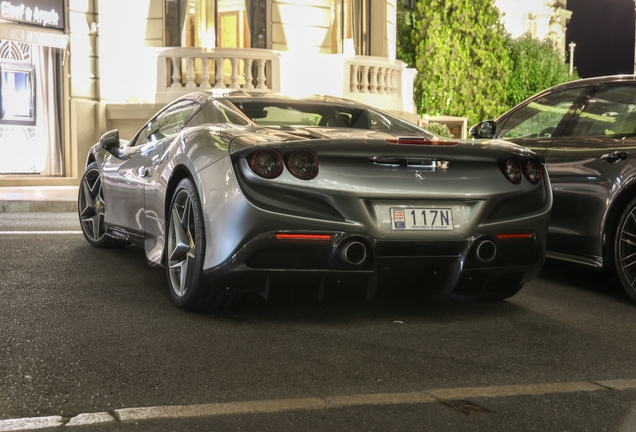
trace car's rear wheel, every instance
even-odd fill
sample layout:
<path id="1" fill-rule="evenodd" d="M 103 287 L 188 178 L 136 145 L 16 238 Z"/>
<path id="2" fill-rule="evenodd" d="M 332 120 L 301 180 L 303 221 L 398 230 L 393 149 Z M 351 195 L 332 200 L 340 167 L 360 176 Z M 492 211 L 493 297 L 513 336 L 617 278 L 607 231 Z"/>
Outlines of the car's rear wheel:
<path id="1" fill-rule="evenodd" d="M 78 202 L 78 212 L 82 231 L 87 241 L 92 245 L 99 248 L 118 246 L 126 246 L 122 243 L 117 243 L 110 238 L 106 233 L 107 228 L 104 221 L 106 209 L 100 173 L 95 162 L 88 165 L 84 173 L 79 187 Z"/>
<path id="2" fill-rule="evenodd" d="M 203 268 L 206 244 L 205 231 L 201 206 L 195 186 L 189 178 L 185 178 L 179 183 L 174 192 L 167 217 L 168 230 L 167 234 L 166 265 L 171 296 L 175 304 L 180 307 L 192 310 L 225 309 L 232 306 L 243 297 L 240 293 L 214 287 L 209 284 L 203 273 Z"/>
<path id="3" fill-rule="evenodd" d="M 614 251 L 615 269 L 618 277 L 624 289 L 631 298 L 636 302 L 636 199 L 633 199 L 625 209 L 618 223 L 614 244 Z"/>

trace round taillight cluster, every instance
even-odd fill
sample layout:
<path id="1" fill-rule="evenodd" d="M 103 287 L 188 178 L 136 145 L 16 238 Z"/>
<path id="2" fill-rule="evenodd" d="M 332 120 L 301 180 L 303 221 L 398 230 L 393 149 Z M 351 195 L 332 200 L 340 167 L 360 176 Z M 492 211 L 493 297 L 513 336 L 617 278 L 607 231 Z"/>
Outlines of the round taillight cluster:
<path id="1" fill-rule="evenodd" d="M 504 170 L 503 171 L 505 176 L 511 183 L 516 184 L 520 182 L 522 174 L 522 166 L 520 160 L 517 158 L 512 158 L 507 160 L 504 166 Z"/>
<path id="2" fill-rule="evenodd" d="M 315 178 L 318 172 L 318 161 L 316 156 L 313 152 L 306 150 L 299 150 L 292 153 L 287 160 L 287 167 L 291 174 L 300 179 L 306 180 Z"/>
<path id="3" fill-rule="evenodd" d="M 255 152 L 248 157 L 248 163 L 253 172 L 262 177 L 269 179 L 276 178 L 282 173 L 284 164 L 282 156 L 276 151 L 272 149 L 263 149 Z M 296 177 L 303 180 L 309 180 L 315 178 L 318 173 L 318 160 L 315 154 L 308 150 L 298 150 L 293 152 L 286 157 L 286 166 L 290 173 Z"/>
<path id="4" fill-rule="evenodd" d="M 269 179 L 277 177 L 282 173 L 283 167 L 283 160 L 279 153 L 270 149 L 264 149 L 256 152 L 249 157 L 248 161 L 251 168 L 257 175 Z"/>
<path id="5" fill-rule="evenodd" d="M 541 179 L 543 171 L 542 164 L 536 159 L 531 159 L 524 163 L 517 157 L 512 157 L 504 162 L 501 166 L 503 174 L 511 183 L 516 184 L 520 183 L 522 176 L 525 176 L 528 181 L 532 184 L 537 184 Z"/>
<path id="6" fill-rule="evenodd" d="M 535 159 L 531 159 L 526 163 L 524 170 L 524 174 L 530 183 L 537 184 L 540 180 L 542 176 L 543 171 L 541 163 Z"/>

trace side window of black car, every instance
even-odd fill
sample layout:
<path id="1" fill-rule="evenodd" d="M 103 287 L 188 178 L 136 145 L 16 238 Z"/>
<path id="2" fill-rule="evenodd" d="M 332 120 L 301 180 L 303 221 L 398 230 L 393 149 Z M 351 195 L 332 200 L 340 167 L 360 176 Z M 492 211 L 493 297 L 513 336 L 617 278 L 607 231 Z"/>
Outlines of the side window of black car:
<path id="1" fill-rule="evenodd" d="M 566 135 L 575 136 L 622 136 L 636 134 L 636 86 L 606 86 L 600 88 L 589 100 L 578 115 L 577 121 L 573 129 Z"/>
<path id="2" fill-rule="evenodd" d="M 514 112 L 505 120 L 503 124 L 496 126 L 499 130 L 497 136 L 503 138 L 543 138 L 552 136 L 557 127 L 562 120 L 567 120 L 574 112 L 574 104 L 587 88 L 577 88 L 575 89 L 563 90 L 548 94 L 532 101 Z"/>

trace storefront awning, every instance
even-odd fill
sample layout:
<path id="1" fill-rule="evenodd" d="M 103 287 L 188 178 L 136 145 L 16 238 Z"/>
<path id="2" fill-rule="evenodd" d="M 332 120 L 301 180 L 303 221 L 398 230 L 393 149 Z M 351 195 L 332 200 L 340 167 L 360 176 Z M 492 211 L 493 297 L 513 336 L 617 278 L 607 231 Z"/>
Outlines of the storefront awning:
<path id="1" fill-rule="evenodd" d="M 67 47 L 68 39 L 67 35 L 60 31 L 27 25 L 23 25 L 0 20 L 0 40 L 8 40 L 34 44 L 64 49 Z"/>

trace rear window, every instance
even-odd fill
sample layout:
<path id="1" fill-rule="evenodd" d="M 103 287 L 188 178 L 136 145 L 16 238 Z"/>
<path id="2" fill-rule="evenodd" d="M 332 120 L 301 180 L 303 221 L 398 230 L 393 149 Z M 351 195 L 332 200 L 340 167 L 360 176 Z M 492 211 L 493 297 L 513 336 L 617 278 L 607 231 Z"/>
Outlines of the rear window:
<path id="1" fill-rule="evenodd" d="M 258 125 L 271 128 L 288 126 L 310 127 L 354 128 L 376 130 L 393 134 L 410 135 L 432 135 L 426 131 L 408 122 L 393 116 L 365 107 L 293 101 L 249 101 L 245 102 L 235 102 L 236 106 L 248 117 Z"/>

